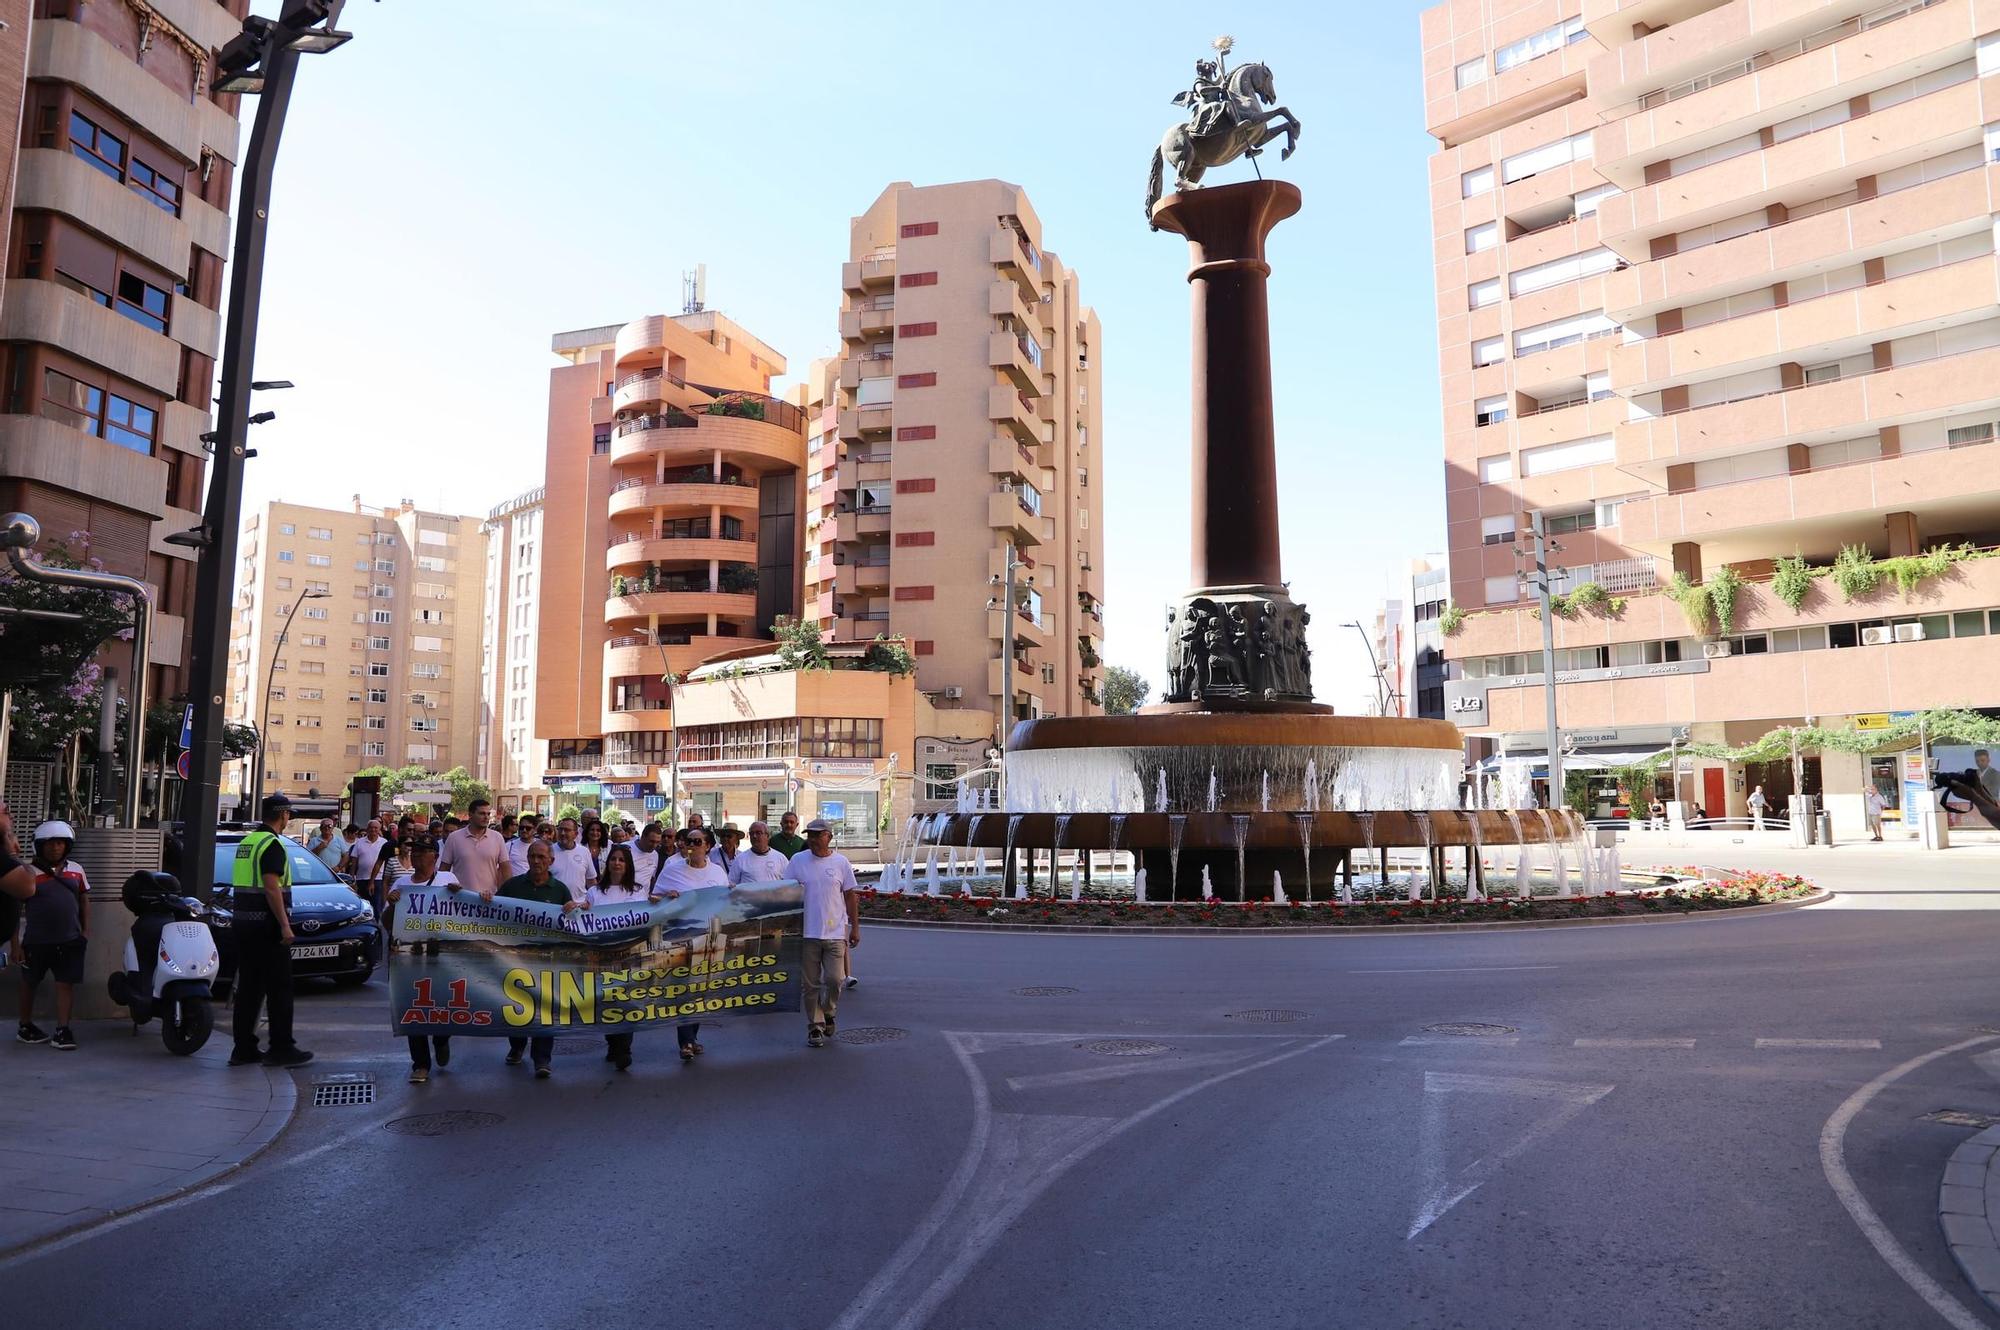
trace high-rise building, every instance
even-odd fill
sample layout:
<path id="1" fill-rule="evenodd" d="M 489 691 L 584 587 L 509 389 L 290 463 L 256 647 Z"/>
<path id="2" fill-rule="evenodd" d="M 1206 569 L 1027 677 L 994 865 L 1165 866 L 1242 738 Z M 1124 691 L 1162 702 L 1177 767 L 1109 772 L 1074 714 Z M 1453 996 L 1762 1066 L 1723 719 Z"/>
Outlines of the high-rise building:
<path id="1" fill-rule="evenodd" d="M 243 523 L 229 662 L 230 717 L 256 725 L 267 741 L 263 793 L 337 795 L 353 772 L 365 767 L 420 765 L 439 774 L 459 765 L 476 772 L 480 697 L 481 603 L 487 566 L 485 534 L 480 519 L 421 511 L 408 501 L 395 508 L 368 508 L 357 500 L 349 511 L 273 502 Z M 249 780 L 244 771 L 225 772 L 225 789 L 240 795 Z"/>
<path id="2" fill-rule="evenodd" d="M 850 260 L 842 267 L 841 358 L 823 385 L 810 382 L 812 482 L 806 521 L 810 555 L 807 611 L 833 639 L 901 637 L 917 655 L 918 687 L 939 702 L 992 711 L 996 718 L 1097 712 L 1103 586 L 1101 340 L 1095 312 L 1082 303 L 1078 276 L 1044 248 L 1042 226 L 1022 188 L 996 179 L 923 187 L 892 183 L 851 226 Z M 1005 579 L 1010 549 L 1018 562 L 1016 604 L 1009 619 L 994 579 Z"/>
<path id="3" fill-rule="evenodd" d="M 163 539 L 198 525 L 214 370 L 221 339 L 222 268 L 229 246 L 231 188 L 239 134 L 236 95 L 212 92 L 213 53 L 241 31 L 248 0 L 8 0 L 0 6 L 0 123 L 11 129 L 0 157 L 0 201 L 10 212 L 0 309 L 5 401 L 0 413 L 0 511 L 21 510 L 40 520 L 45 545 L 87 530 L 91 551 L 107 568 L 151 583 L 159 611 L 150 650 L 152 697 L 167 698 L 184 691 L 195 550 Z"/>
<path id="4" fill-rule="evenodd" d="M 551 347 L 564 363 L 551 370 L 545 492 L 541 508 L 540 597 L 535 635 L 510 621 L 507 660 L 528 661 L 532 646 L 532 735 L 549 742 L 548 781 L 608 781 L 606 793 L 634 797 L 662 792 L 673 740 L 668 674 L 681 675 L 716 653 L 769 637 L 773 623 L 800 610 L 805 413 L 770 394 L 771 379 L 786 371 L 783 357 L 721 313 L 696 307 L 685 313 L 557 334 Z"/>
<path id="5" fill-rule="evenodd" d="M 2000 200 L 2000 16 L 1978 0 L 1753 4 L 1744 0 L 1452 0 L 1421 16 L 1427 127 L 1441 145 L 1431 164 L 1452 596 L 1469 617 L 1447 644 L 1451 718 L 1512 752 L 1543 752 L 1541 626 L 1527 610 L 1517 557 L 1529 512 L 1540 512 L 1554 541 L 1555 592 L 1597 587 L 1555 620 L 1560 719 L 1584 761 L 1613 766 L 1682 736 L 1740 746 L 1785 723 L 1864 724 L 1890 710 L 2000 703 L 1985 666 L 2000 619 L 2000 561 L 1963 562 L 1904 597 L 1893 584 L 1851 598 L 1822 576 L 1796 605 L 1770 583 L 1778 560 L 1796 555 L 1823 567 L 1849 548 L 1879 559 L 1957 544 L 1999 544 L 2000 274 L 1993 241 Z M 1890 761 L 1832 754 L 1802 763 L 1804 794 L 1823 793 L 1837 820 L 1857 827 L 1866 784 L 1901 798 Z M 1716 814 L 1741 812 L 1748 788 L 1761 784 L 1775 807 L 1793 790 L 1791 765 L 1704 763 L 1675 792 Z M 1730 612 L 1705 628 L 1664 590 L 1675 573 Z"/>
<path id="6" fill-rule="evenodd" d="M 1444 690 L 1445 664 L 1440 626 L 1449 595 L 1448 578 L 1442 555 L 1429 555 L 1410 561 L 1407 587 L 1380 602 L 1371 625 L 1372 650 L 1379 673 L 1376 707 L 1384 690 L 1390 695 L 1387 707 L 1381 714 L 1438 719 L 1445 717 Z"/>
<path id="7" fill-rule="evenodd" d="M 494 791 L 497 804 L 504 810 L 532 809 L 548 812 L 549 796 L 543 778 L 547 768 L 548 740 L 536 737 L 535 726 L 544 488 L 539 486 L 493 507 L 483 527 L 487 537 L 481 656 L 481 707 L 479 715 L 478 772 Z"/>

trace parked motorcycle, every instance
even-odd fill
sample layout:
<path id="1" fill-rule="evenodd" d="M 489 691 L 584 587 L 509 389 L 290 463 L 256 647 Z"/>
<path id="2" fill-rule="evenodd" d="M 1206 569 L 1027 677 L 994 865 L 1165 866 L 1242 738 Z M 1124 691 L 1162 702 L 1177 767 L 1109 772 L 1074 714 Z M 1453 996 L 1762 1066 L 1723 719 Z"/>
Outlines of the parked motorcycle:
<path id="1" fill-rule="evenodd" d="M 219 953 L 201 901 L 183 894 L 177 878 L 165 872 L 139 872 L 129 878 L 122 889 L 122 900 L 135 919 L 124 953 L 124 969 L 108 976 L 108 989 L 113 1002 L 128 1009 L 136 1029 L 158 1015 L 165 1048 L 176 1055 L 189 1055 L 202 1048 L 212 1032 L 211 984 L 219 969 Z"/>

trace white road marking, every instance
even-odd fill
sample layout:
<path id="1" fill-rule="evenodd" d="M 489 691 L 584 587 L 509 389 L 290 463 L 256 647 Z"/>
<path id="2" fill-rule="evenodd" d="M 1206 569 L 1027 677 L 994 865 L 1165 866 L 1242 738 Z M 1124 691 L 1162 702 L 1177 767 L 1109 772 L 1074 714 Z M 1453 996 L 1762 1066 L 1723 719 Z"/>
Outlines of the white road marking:
<path id="1" fill-rule="evenodd" d="M 1355 969 L 1347 972 L 1351 974 L 1389 974 L 1472 973 L 1543 970 L 1552 970 L 1560 967 L 1556 965 L 1520 965 L 1516 966 L 1482 966 L 1381 969 Z"/>
<path id="2" fill-rule="evenodd" d="M 1226 1065 L 1256 1056 L 1261 1050 L 1254 1048 L 1242 1051 L 1206 1054 L 1176 1059 L 1153 1057 L 1124 1058 L 1108 1064 L 1060 1072 L 1011 1077 L 1005 1082 L 1010 1090 L 1020 1090 L 1089 1083 L 1169 1070 Z M 1337 1039 L 1345 1036 L 1335 1035 L 1328 1038 Z"/>
<path id="3" fill-rule="evenodd" d="M 1398 1046 L 1407 1047 L 1450 1046 L 1465 1048 L 1488 1047 L 1515 1047 L 1520 1042 L 1518 1036 L 1476 1037 L 1440 1035 L 1434 1036 L 1412 1035 L 1400 1040 Z"/>
<path id="4" fill-rule="evenodd" d="M 1754 1046 L 1759 1049 L 1770 1048 L 1841 1050 L 1878 1050 L 1882 1047 L 1879 1039 L 1776 1038 L 1760 1038 L 1755 1039 Z"/>
<path id="5" fill-rule="evenodd" d="M 1986 1322 L 1972 1312 L 1922 1268 L 1897 1241 L 1870 1206 L 1844 1163 L 1844 1135 L 1851 1122 L 1881 1090 L 1909 1073 L 1933 1061 L 1970 1048 L 2000 1040 L 2000 1036 L 1988 1035 L 1968 1039 L 1911 1059 L 1873 1078 L 1843 1102 L 1824 1125 L 1819 1144 L 1822 1169 L 1837 1198 L 1880 1256 L 1925 1302 L 1956 1330 L 1985 1330 Z"/>
<path id="6" fill-rule="evenodd" d="M 1577 1038 L 1572 1045 L 1579 1048 L 1629 1049 L 1692 1049 L 1697 1045 L 1694 1038 Z"/>
<path id="7" fill-rule="evenodd" d="M 1420 1128 L 1420 1151 L 1426 1177 L 1426 1197 L 1405 1239 L 1411 1241 L 1457 1204 L 1471 1195 L 1505 1163 L 1610 1092 L 1614 1086 L 1429 1071 L 1425 1072 L 1423 1110 Z M 1561 1106 L 1531 1127 L 1526 1134 L 1501 1153 L 1480 1158 L 1461 1172 L 1456 1180 L 1446 1178 L 1444 1166 L 1445 1127 L 1443 1094 L 1455 1092 L 1504 1094 L 1556 1102 Z"/>

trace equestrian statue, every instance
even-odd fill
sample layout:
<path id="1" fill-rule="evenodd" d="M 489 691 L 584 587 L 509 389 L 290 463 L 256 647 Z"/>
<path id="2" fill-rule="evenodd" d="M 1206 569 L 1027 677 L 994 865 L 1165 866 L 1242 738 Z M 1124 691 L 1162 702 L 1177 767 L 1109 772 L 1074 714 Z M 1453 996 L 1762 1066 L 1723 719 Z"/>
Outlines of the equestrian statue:
<path id="1" fill-rule="evenodd" d="M 1217 59 L 1196 61 L 1194 86 L 1174 96 L 1173 103 L 1187 109 L 1189 119 L 1166 132 L 1152 160 L 1146 203 L 1148 221 L 1162 193 L 1164 165 L 1173 165 L 1177 191 L 1198 187 L 1203 173 L 1247 155 L 1254 163 L 1265 145 L 1282 134 L 1287 138 L 1280 160 L 1292 156 L 1302 126 L 1287 107 L 1271 105 L 1277 100 L 1272 70 L 1260 63 L 1245 63 L 1228 72 L 1225 59 L 1234 42 L 1225 35 L 1213 43 Z"/>

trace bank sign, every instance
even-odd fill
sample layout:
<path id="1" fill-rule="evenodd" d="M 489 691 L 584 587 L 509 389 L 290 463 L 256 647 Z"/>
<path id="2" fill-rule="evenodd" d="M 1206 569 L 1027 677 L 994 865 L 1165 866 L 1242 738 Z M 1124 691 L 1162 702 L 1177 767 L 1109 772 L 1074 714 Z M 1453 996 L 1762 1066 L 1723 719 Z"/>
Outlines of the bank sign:
<path id="1" fill-rule="evenodd" d="M 1446 680 L 1446 713 L 1461 728 L 1485 728 L 1489 723 L 1488 693 L 1496 689 L 1541 687 L 1545 677 L 1539 673 L 1479 678 Z M 1558 671 L 1554 677 L 1557 684 L 1604 682 L 1705 673 L 1710 671 L 1710 661 L 1703 658 L 1653 664 Z"/>

